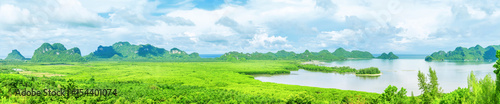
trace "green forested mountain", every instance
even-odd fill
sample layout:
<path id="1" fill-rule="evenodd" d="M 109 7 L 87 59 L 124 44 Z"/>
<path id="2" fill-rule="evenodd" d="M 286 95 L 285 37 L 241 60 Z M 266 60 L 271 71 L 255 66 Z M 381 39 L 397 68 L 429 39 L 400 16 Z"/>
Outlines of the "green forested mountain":
<path id="1" fill-rule="evenodd" d="M 351 53 L 350 52 L 345 50 L 346 49 L 340 48 L 339 48 L 337 49 L 333 52 L 334 57 L 335 56 L 345 58 L 350 57 Z"/>
<path id="2" fill-rule="evenodd" d="M 468 48 L 461 47 L 457 47 L 454 51 L 445 52 L 443 51 L 435 52 L 429 56 L 428 56 L 424 59 L 427 61 L 434 61 L 439 60 L 437 61 L 450 60 L 454 60 L 473 61 L 492 60 L 497 60 L 497 58 L 495 56 L 495 52 L 500 49 L 500 45 L 494 45 L 484 48 L 479 45 L 475 45 L 477 46 Z"/>
<path id="3" fill-rule="evenodd" d="M 333 53 L 328 51 L 329 50 L 322 50 L 319 52 L 311 52 L 308 50 L 306 50 L 302 53 L 288 52 L 284 50 L 281 50 L 275 53 L 270 52 L 266 53 L 261 53 L 257 52 L 251 53 L 246 53 L 238 52 L 234 51 L 226 53 L 217 59 L 224 60 L 232 61 L 243 60 L 279 60 L 295 59 L 312 60 L 344 60 L 350 58 L 374 58 L 372 54 L 368 52 L 364 51 L 362 51 L 354 50 L 350 52 L 345 50 L 342 48 L 337 48 Z"/>
<path id="4" fill-rule="evenodd" d="M 62 44 L 58 43 L 51 44 L 47 43 L 43 43 L 38 49 L 36 49 L 32 58 L 31 61 L 38 62 L 81 62 L 86 61 L 81 55 L 80 49 L 76 47 L 68 50 Z"/>
<path id="5" fill-rule="evenodd" d="M 156 60 L 177 59 L 196 58 L 200 58 L 198 53 L 195 52 L 191 54 L 187 54 L 187 53 L 177 48 L 173 48 L 169 51 L 163 48 L 159 48 L 149 44 L 143 45 L 135 45 L 131 44 L 128 42 L 118 42 L 110 46 L 99 46 L 97 50 L 93 52 L 86 56 L 85 57 L 86 59 L 91 60 Z"/>
<path id="6" fill-rule="evenodd" d="M 377 58 L 382 59 L 398 59 L 399 57 L 394 54 L 392 53 L 394 52 L 389 52 L 389 54 L 384 53 L 377 57 Z"/>
<path id="7" fill-rule="evenodd" d="M 467 48 L 463 47 L 458 47 L 454 49 L 456 50 L 445 52 L 446 51 L 441 51 L 435 52 L 425 58 L 426 61 L 436 61 L 453 60 L 472 61 L 481 61 L 485 60 L 487 61 L 495 60 L 499 59 L 495 57 L 496 51 L 500 49 L 500 45 L 492 45 L 485 48 L 484 48 L 479 45 L 477 45 L 474 47 Z"/>
<path id="8" fill-rule="evenodd" d="M 16 50 L 12 50 L 12 52 L 8 54 L 8 56 L 4 59 L 7 60 L 25 60 L 25 57 L 23 55 L 22 56 L 20 52 Z"/>

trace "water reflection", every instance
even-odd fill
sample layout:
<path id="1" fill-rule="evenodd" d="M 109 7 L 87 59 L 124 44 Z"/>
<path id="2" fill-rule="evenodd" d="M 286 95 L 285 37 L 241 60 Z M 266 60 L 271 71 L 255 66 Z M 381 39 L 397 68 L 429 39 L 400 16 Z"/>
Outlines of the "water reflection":
<path id="1" fill-rule="evenodd" d="M 381 76 L 357 76 L 357 78 L 360 78 L 366 80 L 374 80 L 378 78 L 379 77 Z"/>

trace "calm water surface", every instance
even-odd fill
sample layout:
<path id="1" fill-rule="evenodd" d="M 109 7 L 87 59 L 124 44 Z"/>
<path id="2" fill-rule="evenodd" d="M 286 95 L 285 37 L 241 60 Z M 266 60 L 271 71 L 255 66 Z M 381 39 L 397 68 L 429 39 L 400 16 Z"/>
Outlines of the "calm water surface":
<path id="1" fill-rule="evenodd" d="M 493 79 L 495 76 L 492 70 L 494 70 L 493 66 L 494 62 L 427 62 L 423 59 L 419 59 L 401 58 L 403 59 L 388 60 L 380 59 L 358 60 L 350 60 L 342 61 L 326 62 L 323 66 L 348 66 L 356 68 L 378 67 L 384 75 L 377 77 L 358 77 L 353 74 L 339 74 L 335 73 L 313 72 L 300 69 L 299 71 L 291 71 L 291 74 L 281 75 L 256 75 L 255 79 L 265 82 L 272 82 L 286 84 L 308 86 L 327 88 L 334 88 L 346 90 L 351 90 L 371 92 L 382 93 L 388 85 L 396 85 L 398 88 L 403 87 L 409 92 L 406 94 L 411 95 L 412 90 L 415 95 L 421 94 L 419 93 L 417 75 L 419 70 L 427 74 L 430 66 L 436 71 L 438 77 L 438 81 L 444 92 L 450 92 L 460 87 L 467 87 L 467 78 L 471 71 L 480 79 L 489 74 Z"/>

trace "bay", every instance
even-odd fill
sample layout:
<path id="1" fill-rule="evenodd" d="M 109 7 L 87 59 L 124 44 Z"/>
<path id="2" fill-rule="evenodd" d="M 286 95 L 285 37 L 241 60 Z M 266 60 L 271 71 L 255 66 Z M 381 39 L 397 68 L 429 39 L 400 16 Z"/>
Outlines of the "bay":
<path id="1" fill-rule="evenodd" d="M 467 79 L 471 72 L 475 74 L 477 78 L 482 78 L 489 74 L 492 78 L 496 78 L 492 70 L 496 70 L 493 67 L 494 62 L 472 62 L 456 61 L 434 62 L 427 62 L 423 59 L 419 59 L 404 57 L 400 59 L 395 59 L 391 60 L 383 59 L 348 60 L 341 61 L 325 62 L 324 66 L 349 66 L 357 69 L 371 67 L 378 67 L 383 74 L 378 77 L 360 77 L 353 74 L 341 74 L 335 73 L 313 72 L 301 69 L 297 71 L 293 71 L 289 74 L 273 75 L 256 75 L 255 79 L 265 82 L 272 82 L 286 84 L 308 86 L 327 88 L 333 88 L 345 90 L 351 90 L 381 93 L 390 85 L 394 85 L 399 88 L 404 87 L 410 96 L 412 91 L 415 95 L 419 95 L 421 93 L 418 87 L 418 79 L 417 75 L 419 70 L 427 74 L 430 67 L 436 71 L 438 79 L 439 85 L 445 93 L 451 92 L 459 87 L 467 87 Z M 408 55 L 407 56 L 420 58 L 422 56 Z"/>

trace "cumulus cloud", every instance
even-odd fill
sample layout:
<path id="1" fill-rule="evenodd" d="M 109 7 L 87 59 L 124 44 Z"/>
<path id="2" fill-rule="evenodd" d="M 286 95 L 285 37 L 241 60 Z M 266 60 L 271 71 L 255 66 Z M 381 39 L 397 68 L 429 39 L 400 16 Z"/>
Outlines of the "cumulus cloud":
<path id="1" fill-rule="evenodd" d="M 252 45 L 249 47 L 256 48 L 262 48 L 270 50 L 275 49 L 291 48 L 291 45 L 287 44 L 287 40 L 286 37 L 276 36 L 270 36 L 262 30 L 260 32 L 254 35 L 254 37 L 248 42 Z"/>
<path id="2" fill-rule="evenodd" d="M 31 21 L 29 17 L 30 17 L 30 11 L 26 10 L 28 9 L 24 9 L 14 6 L 15 5 L 6 4 L 2 4 L 4 5 L 0 5 L 0 23 L 4 24 L 6 24 L 1 26 L 16 24 L 27 24 Z"/>

